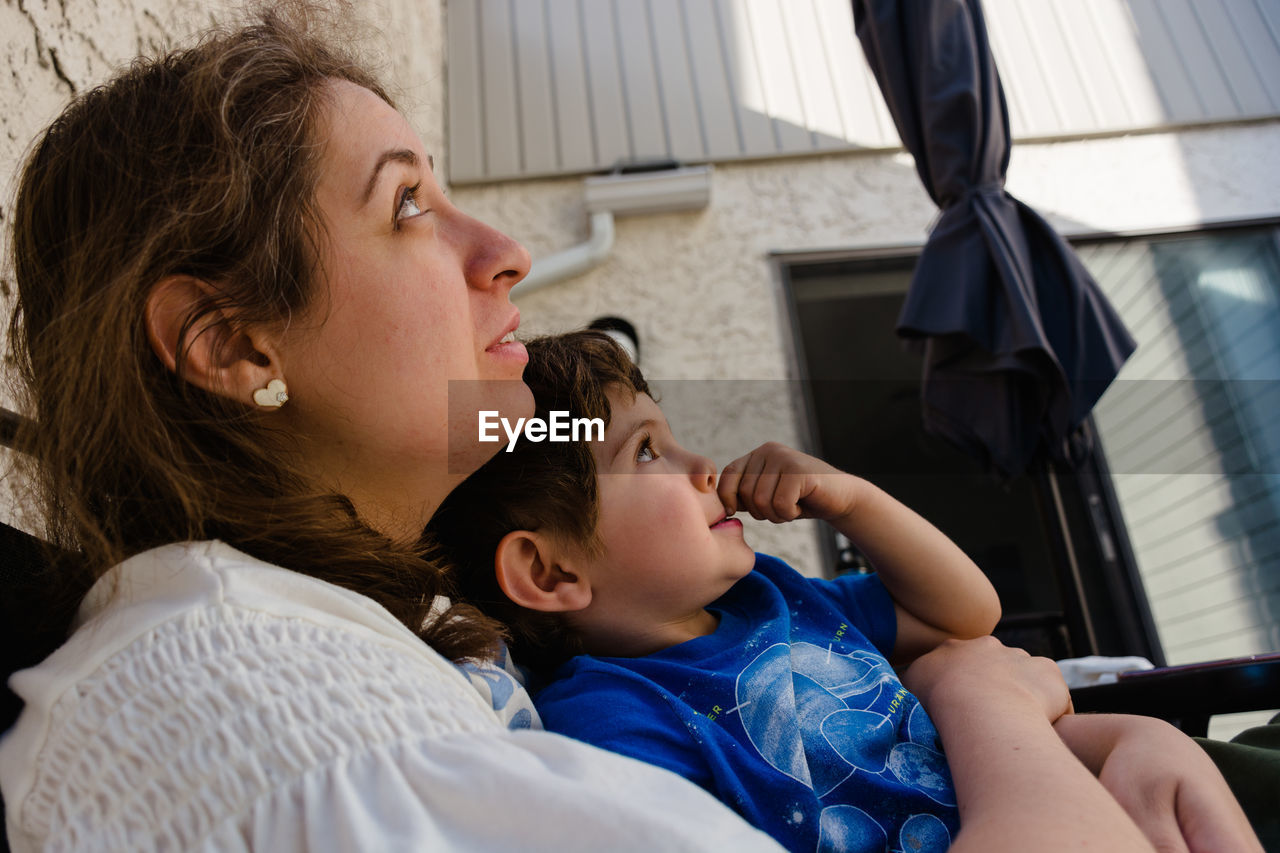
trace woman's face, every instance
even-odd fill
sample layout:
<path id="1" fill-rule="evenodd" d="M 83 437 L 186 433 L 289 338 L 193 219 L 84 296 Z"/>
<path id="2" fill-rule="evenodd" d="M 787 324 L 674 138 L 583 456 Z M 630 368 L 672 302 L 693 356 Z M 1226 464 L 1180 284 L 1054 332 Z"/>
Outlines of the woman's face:
<path id="1" fill-rule="evenodd" d="M 532 396 L 520 380 L 527 358 L 522 344 L 502 341 L 516 329 L 520 315 L 509 299 L 509 289 L 529 271 L 527 250 L 505 235 L 461 213 L 444 196 L 433 175 L 430 155 L 403 117 L 372 92 L 345 81 L 334 81 L 318 129 L 322 148 L 316 200 L 325 228 L 314 306 L 283 331 L 278 352 L 290 399 L 280 414 L 299 438 L 306 463 L 323 482 L 349 496 L 365 519 L 388 534 L 414 538 L 448 492 L 498 448 L 476 442 L 478 408 L 498 409 L 511 418 L 533 414 Z"/>

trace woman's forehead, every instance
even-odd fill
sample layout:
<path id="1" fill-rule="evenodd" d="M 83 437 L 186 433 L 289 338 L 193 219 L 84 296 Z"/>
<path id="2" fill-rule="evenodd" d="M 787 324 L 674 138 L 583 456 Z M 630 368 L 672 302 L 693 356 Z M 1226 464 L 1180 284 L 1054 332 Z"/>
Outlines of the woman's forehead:
<path id="1" fill-rule="evenodd" d="M 321 190 L 335 191 L 361 207 L 371 194 L 383 169 L 392 162 L 430 168 L 431 160 L 419 138 L 405 118 L 387 102 L 370 90 L 345 80 L 336 80 L 328 84 L 329 92 L 317 123 L 325 164 L 320 177 Z"/>

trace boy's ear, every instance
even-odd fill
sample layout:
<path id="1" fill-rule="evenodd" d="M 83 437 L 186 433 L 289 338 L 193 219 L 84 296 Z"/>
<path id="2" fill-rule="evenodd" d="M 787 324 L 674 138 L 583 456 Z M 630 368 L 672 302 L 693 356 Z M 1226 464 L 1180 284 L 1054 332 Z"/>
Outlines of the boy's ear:
<path id="1" fill-rule="evenodd" d="M 592 595 L 589 581 L 584 573 L 570 570 L 564 551 L 551 537 L 533 531 L 517 530 L 506 534 L 496 547 L 495 568 L 498 584 L 506 596 L 515 603 L 528 609 L 547 612 L 562 612 L 583 610 L 590 603 Z"/>
<path id="2" fill-rule="evenodd" d="M 215 308 L 197 319 L 186 331 L 183 378 L 204 390 L 252 404 L 254 391 L 264 387 L 273 379 L 285 379 L 272 340 L 263 329 L 235 324 L 222 309 Z M 163 279 L 153 286 L 147 298 L 145 314 L 146 329 L 152 348 L 169 370 L 176 372 L 179 353 L 179 338 L 188 319 L 201 304 L 217 296 L 216 288 L 203 280 L 187 275 L 173 275 Z"/>

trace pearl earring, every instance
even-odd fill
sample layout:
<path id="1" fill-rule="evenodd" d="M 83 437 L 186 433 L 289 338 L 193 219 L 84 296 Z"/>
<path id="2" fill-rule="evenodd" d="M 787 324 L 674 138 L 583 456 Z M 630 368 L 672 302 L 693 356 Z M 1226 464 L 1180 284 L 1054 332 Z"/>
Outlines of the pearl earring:
<path id="1" fill-rule="evenodd" d="M 280 408 L 289 399 L 285 382 L 280 379 L 272 379 L 265 388 L 256 390 L 253 395 L 253 400 L 260 407 Z"/>

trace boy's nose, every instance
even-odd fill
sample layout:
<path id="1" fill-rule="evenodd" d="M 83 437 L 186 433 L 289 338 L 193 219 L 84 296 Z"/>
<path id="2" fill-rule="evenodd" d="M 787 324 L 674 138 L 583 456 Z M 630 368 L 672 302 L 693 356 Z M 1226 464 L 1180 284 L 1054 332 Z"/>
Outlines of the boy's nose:
<path id="1" fill-rule="evenodd" d="M 714 492 L 716 485 L 716 468 L 709 458 L 699 455 L 694 457 L 693 463 L 690 473 L 691 479 L 695 487 L 700 491 Z"/>

